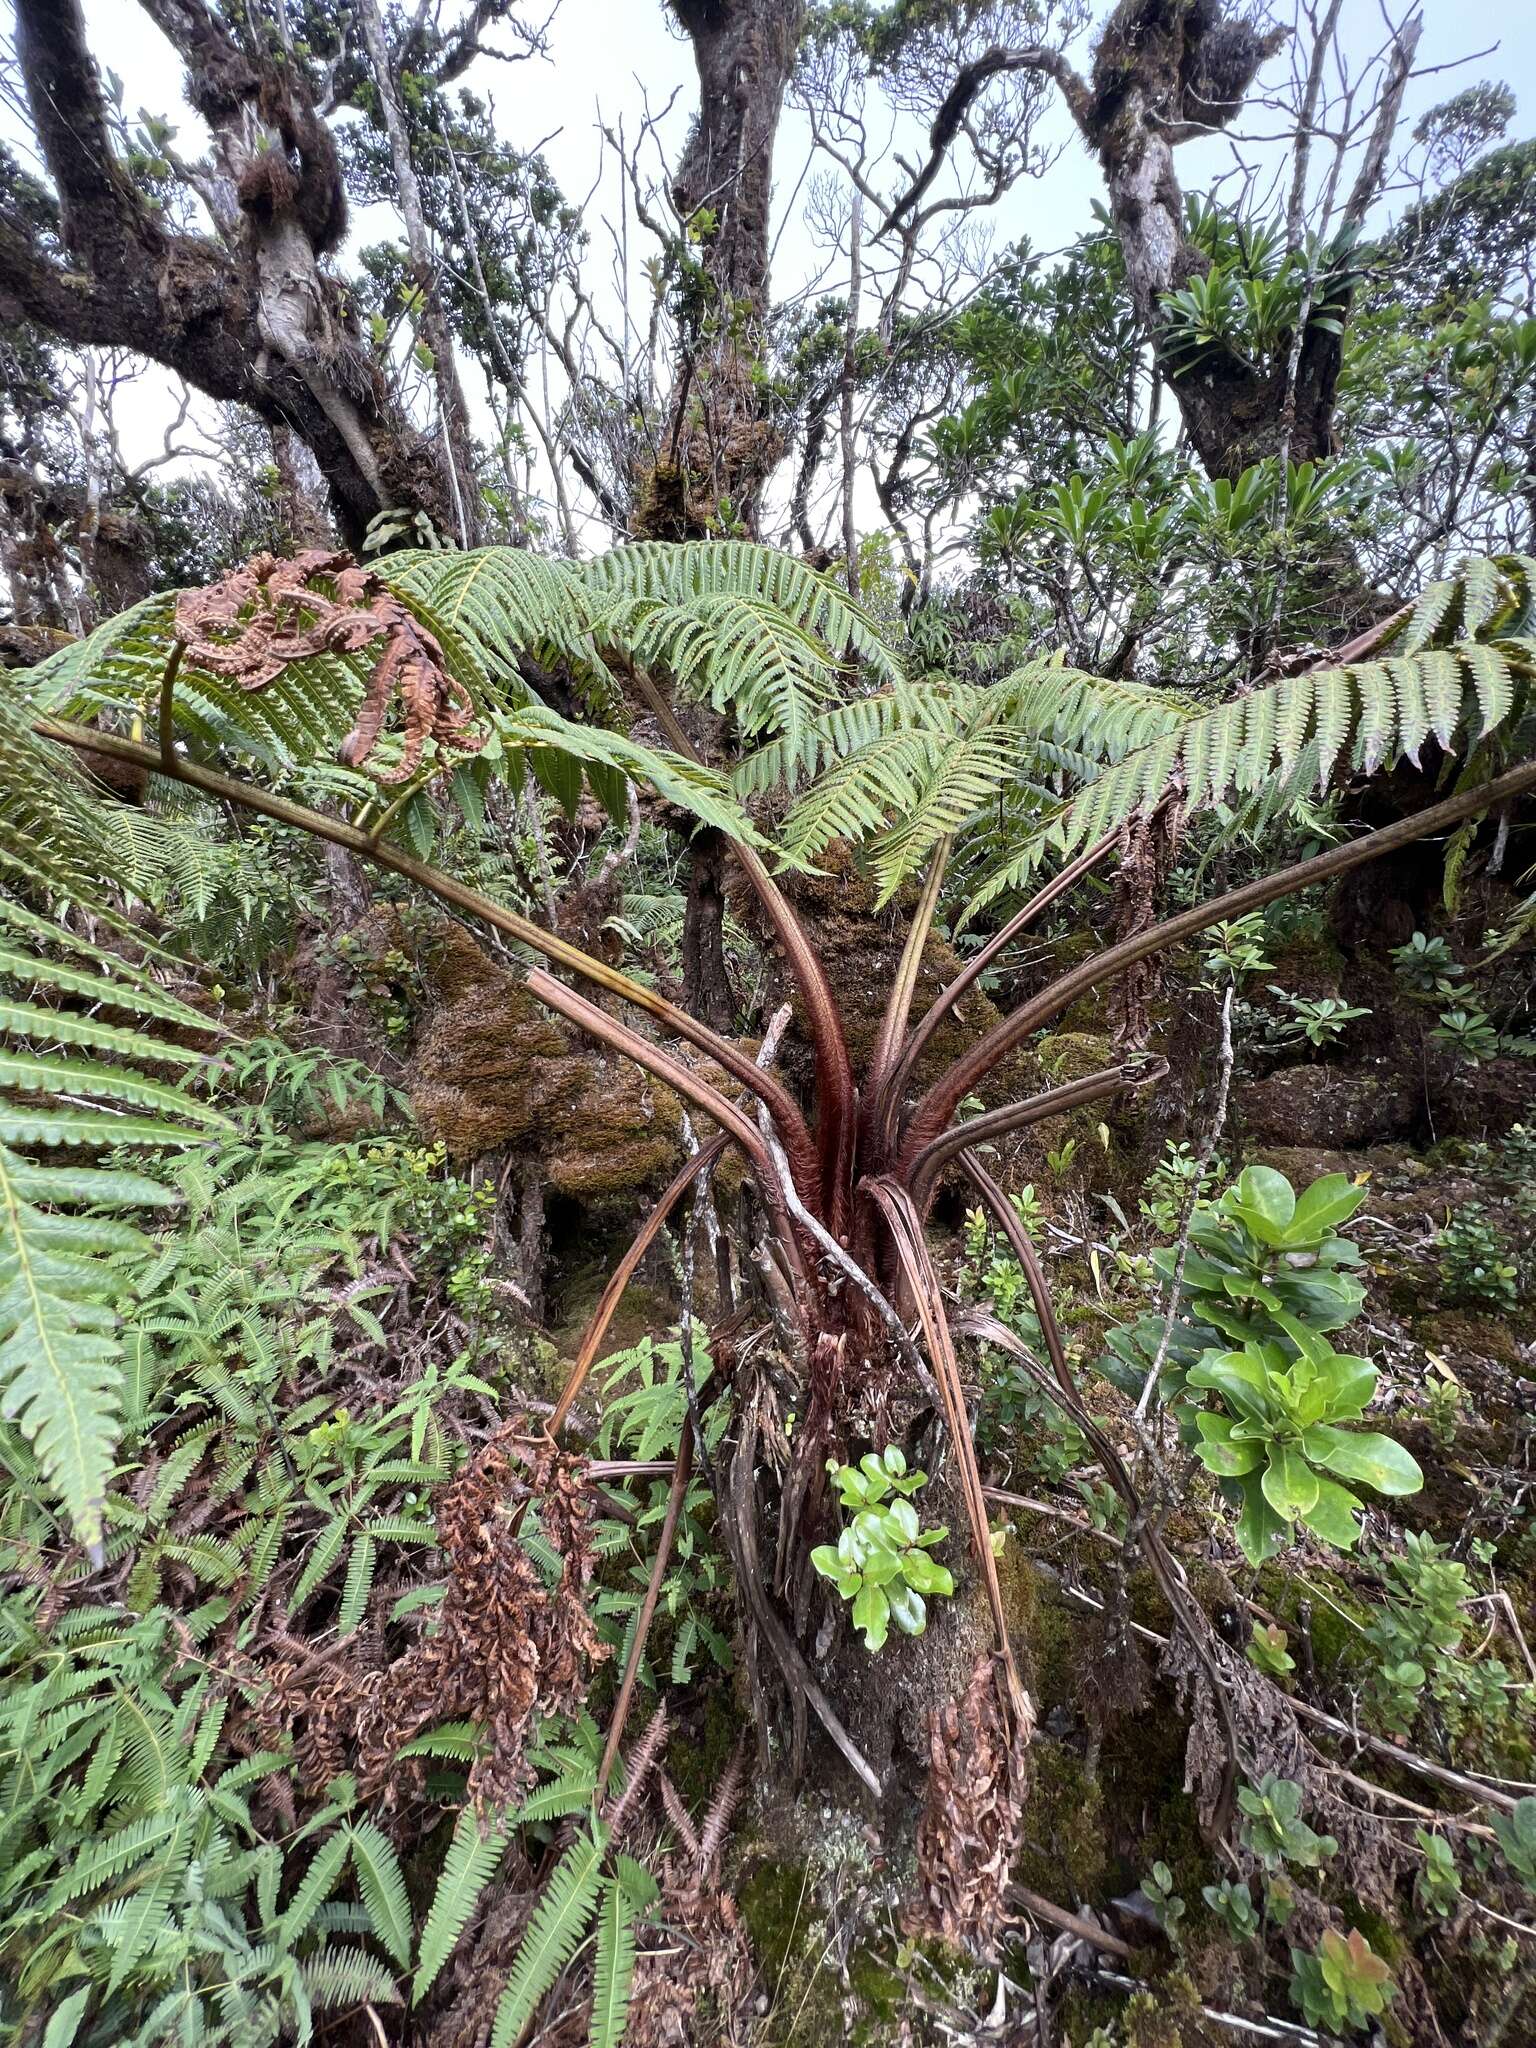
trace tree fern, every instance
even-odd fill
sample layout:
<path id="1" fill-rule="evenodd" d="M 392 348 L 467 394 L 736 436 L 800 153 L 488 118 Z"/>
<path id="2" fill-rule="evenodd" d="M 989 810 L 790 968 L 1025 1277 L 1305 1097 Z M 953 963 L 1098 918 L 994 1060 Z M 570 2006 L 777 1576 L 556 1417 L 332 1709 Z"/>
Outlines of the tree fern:
<path id="1" fill-rule="evenodd" d="M 482 720 L 497 724 L 502 768 L 515 776 L 524 758 L 540 772 L 563 760 L 613 810 L 622 810 L 620 777 L 645 782 L 704 821 L 740 833 L 751 831 L 720 777 L 595 725 L 568 720 L 538 702 L 520 672 L 524 658 L 560 667 L 604 709 L 616 695 L 606 656 L 652 668 L 675 688 L 733 713 L 747 735 L 779 738 L 808 768 L 806 721 L 835 692 L 844 660 L 854 654 L 877 681 L 895 680 L 896 665 L 873 623 L 827 579 L 785 556 L 743 542 L 620 549 L 584 567 L 539 560 L 518 549 L 402 554 L 382 565 L 381 578 L 436 637 L 452 678 Z M 182 658 L 167 699 L 170 736 L 195 758 L 243 761 L 284 779 L 313 801 L 341 797 L 358 814 L 372 802 L 372 783 L 335 766 L 340 741 L 354 725 L 371 670 L 364 652 L 307 654 L 257 689 Z M 152 598 L 41 665 L 26 682 L 34 710 L 76 724 L 158 720 L 165 673 L 178 643 L 175 598 Z M 110 824 L 85 824 L 77 868 L 97 881 L 129 852 L 146 893 L 161 870 L 194 899 L 210 886 L 195 838 L 125 812 Z M 468 813 L 477 813 L 489 761 L 461 764 L 453 779 Z M 411 796 L 392 816 L 408 839 L 431 830 L 431 812 Z M 401 741 L 385 733 L 379 741 L 376 766 L 392 773 Z M 49 815 L 48 776 L 40 771 L 36 818 Z M 27 853 L 17 829 L 16 857 Z"/>
<path id="2" fill-rule="evenodd" d="M 524 1936 L 496 2012 L 491 2037 L 491 2048 L 514 2048 L 551 1985 L 571 1959 L 586 1932 L 601 1885 L 601 1870 L 607 1832 L 599 1825 L 573 1842 L 549 1879 Z"/>
<path id="3" fill-rule="evenodd" d="M 825 574 L 780 551 L 742 540 L 677 544 L 635 543 L 615 549 L 585 565 L 579 573 L 584 586 L 595 594 L 670 600 L 675 603 L 724 595 L 764 602 L 823 643 L 836 658 L 855 654 L 873 679 L 885 684 L 896 680 L 900 665 L 872 619 Z"/>

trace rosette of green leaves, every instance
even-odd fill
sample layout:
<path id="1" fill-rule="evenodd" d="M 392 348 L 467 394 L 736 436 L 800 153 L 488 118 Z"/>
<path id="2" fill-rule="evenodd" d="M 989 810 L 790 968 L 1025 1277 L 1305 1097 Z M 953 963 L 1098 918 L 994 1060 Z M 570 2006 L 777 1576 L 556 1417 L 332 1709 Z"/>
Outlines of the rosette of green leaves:
<path id="1" fill-rule="evenodd" d="M 1186 1442 L 1194 1442 L 1193 1413 L 1200 1404 L 1188 1397 L 1187 1373 L 1209 1350 L 1285 1335 L 1269 1311 L 1273 1302 L 1321 1335 L 1346 1326 L 1358 1314 L 1365 1292 L 1349 1269 L 1360 1264 L 1358 1248 L 1337 1232 L 1364 1200 L 1364 1191 L 1342 1174 L 1325 1175 L 1297 1197 L 1285 1177 L 1271 1168 L 1251 1167 L 1216 1202 L 1197 1205 L 1190 1220 L 1188 1252 L 1180 1275 L 1176 1245 L 1152 1251 L 1151 1264 L 1166 1284 L 1179 1278 L 1175 1318 L 1158 1385 L 1159 1398 L 1178 1415 Z M 1111 1333 L 1098 1369 L 1125 1391 L 1138 1394 L 1163 1337 L 1163 1314 L 1149 1314 Z"/>
<path id="2" fill-rule="evenodd" d="M 1197 1413 L 1197 1457 L 1242 1499 L 1236 1535 L 1246 1557 L 1256 1566 L 1275 1554 L 1293 1535 L 1297 1521 L 1337 1548 L 1350 1549 L 1358 1539 L 1360 1499 L 1342 1480 L 1350 1480 L 1392 1497 L 1413 1493 L 1422 1487 L 1422 1473 L 1413 1457 L 1390 1436 L 1338 1426 L 1361 1416 L 1374 1393 L 1378 1374 L 1367 1360 L 1334 1351 L 1328 1343 L 1295 1322 L 1298 1355 L 1290 1359 L 1278 1343 L 1248 1344 L 1241 1350 L 1207 1355 L 1189 1372 L 1189 1387 L 1210 1389 L 1222 1407 Z"/>
<path id="3" fill-rule="evenodd" d="M 926 1597 L 953 1594 L 953 1575 L 933 1558 L 930 1552 L 949 1535 L 946 1526 L 923 1530 L 910 1498 L 928 1482 L 925 1471 L 908 1472 L 904 1455 L 894 1444 L 879 1454 L 867 1452 L 855 1467 L 828 1460 L 828 1469 L 848 1519 L 836 1545 L 821 1545 L 811 1552 L 813 1566 L 853 1605 L 853 1619 L 871 1653 L 884 1647 L 892 1621 L 904 1634 L 919 1636 L 926 1629 Z"/>
<path id="4" fill-rule="evenodd" d="M 1364 1290 L 1349 1269 L 1361 1263 L 1358 1251 L 1339 1231 L 1364 1201 L 1364 1190 L 1341 1173 L 1323 1176 L 1298 1196 L 1284 1174 L 1253 1165 L 1213 1205 L 1195 1210 L 1159 1394 L 1178 1416 L 1182 1435 L 1240 1509 L 1237 1536 L 1245 1555 L 1256 1565 L 1277 1553 L 1302 1523 L 1323 1540 L 1347 1550 L 1358 1540 L 1360 1500 L 1345 1481 L 1395 1496 L 1420 1490 L 1423 1474 L 1410 1454 L 1385 1435 L 1342 1427 L 1362 1416 L 1376 1391 L 1377 1373 L 1367 1360 L 1335 1351 L 1327 1337 L 1356 1318 Z M 1150 1316 L 1110 1337 L 1109 1376 L 1139 1384 L 1162 1336 L 1162 1317 Z M 1177 1272 L 1177 1251 L 1154 1252 L 1153 1265 L 1168 1280 Z"/>

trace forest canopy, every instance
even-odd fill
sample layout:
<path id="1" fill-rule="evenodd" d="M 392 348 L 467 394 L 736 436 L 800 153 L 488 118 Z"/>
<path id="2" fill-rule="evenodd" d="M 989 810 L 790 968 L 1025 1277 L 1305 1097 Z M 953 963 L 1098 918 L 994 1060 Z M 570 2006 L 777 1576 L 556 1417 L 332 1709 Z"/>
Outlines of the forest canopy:
<path id="1" fill-rule="evenodd" d="M 1518 2044 L 1536 2026 L 1536 1574 L 1532 1515 L 1536 1166 L 1536 142 L 1523 137 L 1530 35 L 1479 51 L 1454 15 L 1333 0 L 644 0 L 11 0 L 0 107 L 0 1871 L 0 2045 L 341 2044 L 1015 2043 L 1161 2048 L 1239 2041 Z"/>

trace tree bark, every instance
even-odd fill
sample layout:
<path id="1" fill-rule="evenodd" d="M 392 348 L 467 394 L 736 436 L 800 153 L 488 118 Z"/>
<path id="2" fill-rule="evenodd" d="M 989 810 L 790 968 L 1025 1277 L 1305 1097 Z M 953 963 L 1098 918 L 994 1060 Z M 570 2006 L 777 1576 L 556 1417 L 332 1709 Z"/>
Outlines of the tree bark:
<path id="1" fill-rule="evenodd" d="M 25 318 L 69 344 L 124 347 L 174 370 L 211 397 L 248 404 L 272 426 L 289 428 L 311 447 L 330 490 L 342 534 L 355 547 L 377 511 L 398 505 L 425 512 L 447 531 L 453 522 L 435 452 L 407 420 L 355 335 L 341 289 L 322 264 L 346 231 L 345 197 L 334 142 L 293 71 L 245 54 L 202 0 L 142 0 L 146 11 L 189 64 L 187 93 L 215 138 L 212 175 L 200 187 L 218 226 L 219 239 L 169 232 L 132 186 L 114 156 L 98 72 L 89 52 L 80 0 L 16 0 L 17 50 L 39 146 L 58 193 L 65 264 L 51 259 L 21 225 L 0 210 L 0 318 Z"/>
<path id="2" fill-rule="evenodd" d="M 719 831 L 707 830 L 697 834 L 690 848 L 689 882 L 685 906 L 682 951 L 684 1002 L 690 1013 L 720 1033 L 735 1031 L 736 1008 L 724 952 L 726 843 Z"/>
<path id="3" fill-rule="evenodd" d="M 804 0 L 671 0 L 673 12 L 690 39 L 699 80 L 699 110 L 673 181 L 672 201 L 681 220 L 693 223 L 707 302 L 682 334 L 663 456 L 637 491 L 636 530 L 648 537 L 682 539 L 729 528 L 757 535 L 760 492 L 782 451 L 782 440 L 767 415 L 758 367 L 763 351 L 768 306 L 769 224 L 775 139 L 804 21 Z"/>
<path id="4" fill-rule="evenodd" d="M 1323 325 L 1308 294 L 1298 334 L 1286 361 L 1260 365 L 1216 340 L 1189 354 L 1172 349 L 1164 298 L 1210 268 L 1207 257 L 1188 237 L 1174 154 L 1179 143 L 1223 129 L 1240 113 L 1260 68 L 1289 38 L 1289 28 L 1261 31 L 1223 0 L 1121 0 L 1103 27 L 1089 79 L 1079 76 L 1060 51 L 1040 46 L 991 49 L 961 71 L 933 123 L 928 162 L 882 226 L 882 235 L 913 208 L 934 178 L 975 97 L 999 74 L 1027 69 L 1053 77 L 1102 171 L 1131 296 L 1155 351 L 1159 370 L 1178 400 L 1191 442 L 1209 476 L 1233 479 L 1259 459 L 1283 453 L 1293 462 L 1325 460 L 1335 452 L 1335 400 L 1350 293 L 1335 294 Z M 1358 230 L 1379 190 L 1423 22 L 1415 16 L 1397 35 L 1383 80 L 1380 102 L 1349 197 L 1334 228 L 1336 236 Z"/>
<path id="5" fill-rule="evenodd" d="M 467 404 L 458 373 L 453 338 L 436 281 L 436 267 L 395 74 L 376 0 L 358 0 L 358 11 L 378 94 L 397 190 L 397 199 L 405 232 L 412 281 L 421 295 L 420 330 L 433 358 L 432 375 L 437 396 L 445 480 L 455 516 L 455 534 L 461 547 L 471 547 L 479 537 L 473 448 Z"/>

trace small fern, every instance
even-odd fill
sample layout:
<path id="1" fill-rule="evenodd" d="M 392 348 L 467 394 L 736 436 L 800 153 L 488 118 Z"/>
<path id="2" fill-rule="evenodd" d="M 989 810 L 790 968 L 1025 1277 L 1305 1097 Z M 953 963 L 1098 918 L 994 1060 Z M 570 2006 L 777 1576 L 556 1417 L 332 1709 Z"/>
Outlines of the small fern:
<path id="1" fill-rule="evenodd" d="M 602 1886 L 601 1868 L 606 1845 L 606 1830 L 597 1825 L 572 1843 L 548 1881 L 520 1946 L 496 2012 L 491 2035 L 491 2048 L 515 2048 L 550 1986 L 571 1959 L 589 1927 L 592 1911 Z"/>
<path id="2" fill-rule="evenodd" d="M 619 2048 L 626 2026 L 636 1958 L 634 1928 L 638 1913 L 637 1905 L 618 1876 L 605 1882 L 597 1914 L 593 2004 L 589 2033 L 590 2048 Z"/>
<path id="3" fill-rule="evenodd" d="M 385 1950 L 402 1969 L 409 1965 L 413 1928 L 411 1908 L 400 1863 L 394 1847 L 373 1822 L 365 1820 L 349 1824 L 347 1839 L 359 1886 L 374 1931 Z"/>
<path id="4" fill-rule="evenodd" d="M 466 1806 L 460 1812 L 421 1936 L 410 2001 L 417 2006 L 436 1979 L 472 1915 L 507 1846 L 509 1831 L 505 1823 L 492 1824 L 484 1832 L 473 1809 Z"/>

